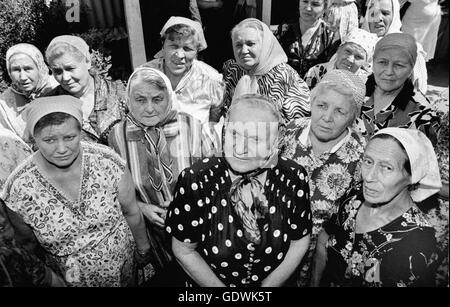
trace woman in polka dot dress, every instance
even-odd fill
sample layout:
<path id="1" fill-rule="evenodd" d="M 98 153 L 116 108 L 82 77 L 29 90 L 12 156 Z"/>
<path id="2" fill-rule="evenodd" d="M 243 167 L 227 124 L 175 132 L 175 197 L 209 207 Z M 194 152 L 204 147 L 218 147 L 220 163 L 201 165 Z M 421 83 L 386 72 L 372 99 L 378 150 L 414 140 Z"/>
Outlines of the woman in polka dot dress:
<path id="1" fill-rule="evenodd" d="M 277 149 L 280 117 L 277 107 L 265 97 L 254 94 L 246 94 L 233 101 L 225 128 L 223 151 L 223 156 L 204 160 L 183 171 L 179 176 L 174 200 L 171 204 L 166 222 L 166 230 L 172 237 L 173 253 L 184 270 L 195 284 L 201 286 L 277 286 L 290 285 L 289 278 L 296 269 L 307 249 L 312 226 L 307 173 L 302 167 L 290 160 L 278 157 Z"/>

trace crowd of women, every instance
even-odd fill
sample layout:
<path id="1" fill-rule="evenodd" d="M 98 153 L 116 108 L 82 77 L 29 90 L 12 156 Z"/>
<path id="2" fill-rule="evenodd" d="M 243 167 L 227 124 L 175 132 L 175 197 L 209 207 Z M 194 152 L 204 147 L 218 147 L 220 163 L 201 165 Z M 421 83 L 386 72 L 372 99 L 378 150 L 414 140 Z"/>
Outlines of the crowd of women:
<path id="1" fill-rule="evenodd" d="M 68 35 L 55 37 L 44 52 L 25 42 L 10 47 L 5 57 L 11 85 L 0 98 L 0 284 L 10 286 L 225 286 L 234 287 L 291 286 L 448 286 L 448 147 L 448 121 L 439 117 L 424 93 L 427 85 L 426 54 L 419 38 L 402 32 L 398 0 L 371 0 L 358 9 L 354 1 L 299 0 L 299 19 L 280 25 L 273 31 L 257 18 L 244 19 L 231 30 L 234 58 L 225 62 L 221 73 L 198 58 L 207 45 L 200 22 L 173 15 L 161 30 L 162 47 L 153 60 L 134 69 L 126 85 L 92 73 L 89 46 L 79 37 Z"/>

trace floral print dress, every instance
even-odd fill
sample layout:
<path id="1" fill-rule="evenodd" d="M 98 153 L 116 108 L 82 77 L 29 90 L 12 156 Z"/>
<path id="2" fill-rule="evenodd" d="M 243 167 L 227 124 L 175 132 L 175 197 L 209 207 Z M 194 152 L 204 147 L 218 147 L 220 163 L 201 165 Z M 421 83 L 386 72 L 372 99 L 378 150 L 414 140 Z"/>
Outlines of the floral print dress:
<path id="1" fill-rule="evenodd" d="M 77 200 L 70 199 L 34 162 L 34 155 L 25 160 L 11 175 L 6 182 L 2 197 L 9 208 L 21 216 L 26 224 L 31 227 L 38 241 L 47 253 L 48 264 L 57 272 L 63 276 L 69 286 L 125 286 L 132 282 L 134 240 L 131 231 L 123 215 L 118 199 L 118 185 L 125 168 L 125 162 L 110 149 L 101 145 L 81 142 L 82 166 L 80 193 Z"/>
<path id="2" fill-rule="evenodd" d="M 434 277 L 436 258 L 436 242 L 433 229 L 421 211 L 416 206 L 412 207 L 402 215 L 382 227 L 366 233 L 356 233 L 356 217 L 360 207 L 364 202 L 362 191 L 362 185 L 358 185 L 345 196 L 339 210 L 325 226 L 325 230 L 330 236 L 327 243 L 327 252 L 328 256 L 327 263 L 321 282 L 321 286 L 345 286 L 360 287 L 364 286 L 389 287 L 434 286 Z"/>
<path id="3" fill-rule="evenodd" d="M 305 286 L 309 284 L 310 276 L 310 265 L 314 252 L 318 235 L 322 229 L 322 224 L 338 211 L 338 206 L 335 202 L 353 185 L 360 181 L 360 167 L 359 162 L 364 150 L 366 142 L 362 136 L 351 129 L 346 137 L 331 150 L 318 156 L 314 154 L 308 135 L 310 130 L 311 118 L 301 118 L 293 122 L 286 127 L 280 146 L 281 151 L 283 156 L 293 160 L 304 167 L 309 175 L 310 197 L 313 226 L 309 252 L 303 258 L 299 281 L 299 286 Z"/>

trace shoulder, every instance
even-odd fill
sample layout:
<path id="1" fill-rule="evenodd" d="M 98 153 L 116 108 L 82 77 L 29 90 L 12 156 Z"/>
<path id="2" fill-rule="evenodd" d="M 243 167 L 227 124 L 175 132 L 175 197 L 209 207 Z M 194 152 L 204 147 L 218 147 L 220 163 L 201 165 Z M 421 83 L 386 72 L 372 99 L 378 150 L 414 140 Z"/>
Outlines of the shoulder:
<path id="1" fill-rule="evenodd" d="M 221 80 L 222 78 L 222 76 L 216 69 L 202 61 L 198 60 L 194 60 L 193 68 L 203 75 L 205 75 L 212 79 Z"/>
<path id="2" fill-rule="evenodd" d="M 285 157 L 279 157 L 279 162 L 276 168 L 280 170 L 280 173 L 285 175 L 291 177 L 296 180 L 301 180 L 307 182 L 309 181 L 307 173 L 304 167 L 292 160 Z"/>
<path id="3" fill-rule="evenodd" d="M 367 142 L 363 135 L 359 132 L 353 128 L 351 128 L 351 135 L 349 140 L 350 141 L 346 143 L 351 145 L 359 147 L 359 149 L 363 151 L 367 143 Z"/>
<path id="4" fill-rule="evenodd" d="M 223 65 L 223 69 L 224 75 L 228 75 L 233 74 L 233 72 L 243 71 L 242 70 L 242 69 L 234 59 L 228 59 Z"/>
<path id="5" fill-rule="evenodd" d="M 17 166 L 9 176 L 6 181 L 2 192 L 0 198 L 4 200 L 8 198 L 9 194 L 14 187 L 20 188 L 25 187 L 24 182 L 26 176 L 30 171 L 36 167 L 33 161 L 34 153 L 22 161 Z"/>
<path id="6" fill-rule="evenodd" d="M 195 163 L 190 167 L 184 170 L 180 173 L 181 178 L 189 178 L 185 180 L 191 180 L 196 181 L 201 178 L 203 178 L 205 174 L 210 174 L 210 171 L 215 172 L 220 172 L 224 171 L 224 165 L 223 158 L 219 157 L 213 157 L 209 158 L 206 158 Z"/>
<path id="7" fill-rule="evenodd" d="M 411 99 L 416 103 L 422 106 L 429 108 L 431 107 L 431 103 L 429 99 L 419 90 L 415 89 L 414 92 L 414 94 Z"/>
<path id="8" fill-rule="evenodd" d="M 86 142 L 82 141 L 80 145 L 83 151 L 83 153 L 93 158 L 99 162 L 111 162 L 123 169 L 126 164 L 125 160 L 123 159 L 111 148 L 101 144 L 95 143 Z"/>
<path id="9" fill-rule="evenodd" d="M 160 69 L 160 65 L 162 65 L 163 58 L 157 58 L 139 66 L 138 68 L 146 67 L 149 68 Z"/>
<path id="10" fill-rule="evenodd" d="M 309 117 L 304 117 L 300 118 L 296 118 L 294 119 L 286 126 L 285 131 L 290 134 L 299 135 L 303 132 L 303 130 L 307 127 L 311 120 Z"/>

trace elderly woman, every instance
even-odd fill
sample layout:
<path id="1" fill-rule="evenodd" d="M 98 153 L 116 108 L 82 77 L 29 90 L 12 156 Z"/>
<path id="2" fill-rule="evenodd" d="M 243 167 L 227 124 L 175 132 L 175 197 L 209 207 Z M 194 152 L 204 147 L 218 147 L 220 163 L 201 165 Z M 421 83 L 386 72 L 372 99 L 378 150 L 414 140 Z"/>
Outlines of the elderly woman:
<path id="1" fill-rule="evenodd" d="M 298 72 L 302 79 L 310 68 L 318 64 L 327 62 L 335 53 L 339 44 L 339 39 L 336 40 L 335 33 L 335 29 L 332 29 L 323 19 L 327 6 L 327 0 L 299 0 L 299 19 L 293 23 L 285 23 L 280 25 L 276 35 L 287 54 L 289 59 L 288 63 Z"/>
<path id="2" fill-rule="evenodd" d="M 54 77 L 61 84 L 49 95 L 72 95 L 80 100 L 83 116 L 82 136 L 84 140 L 103 144 L 107 144 L 108 135 L 113 126 L 119 122 L 124 116 L 125 90 L 123 84 L 119 81 L 111 81 L 102 76 L 91 71 L 91 57 L 89 51 L 89 47 L 83 39 L 79 37 L 67 35 L 63 35 L 54 38 L 50 43 L 46 51 L 46 58 Z"/>
<path id="3" fill-rule="evenodd" d="M 310 197 L 313 227 L 309 252 L 303 259 L 300 273 L 299 286 L 308 286 L 310 278 L 310 265 L 313 255 L 318 234 L 322 230 L 322 226 L 338 209 L 336 202 L 351 186 L 360 180 L 359 162 L 363 153 L 365 142 L 364 138 L 352 129 L 352 125 L 357 117 L 364 98 L 365 88 L 361 78 L 346 70 L 335 69 L 326 74 L 319 84 L 315 87 L 311 94 L 311 118 L 300 119 L 293 122 L 286 128 L 284 137 L 280 144 L 283 156 L 292 159 L 304 167 L 309 174 Z"/>
<path id="4" fill-rule="evenodd" d="M 213 68 L 205 63 L 196 59 L 199 52 L 207 48 L 207 46 L 201 25 L 197 22 L 183 17 L 171 17 L 166 23 L 160 33 L 163 42 L 163 46 L 161 51 L 155 55 L 155 59 L 143 65 L 143 66 L 157 69 L 164 73 L 170 80 L 172 88 L 175 92 L 180 106 L 180 111 L 184 112 L 191 115 L 203 124 L 209 122 L 211 112 L 216 115 L 222 102 L 224 87 L 222 80 L 222 76 Z"/>
<path id="5" fill-rule="evenodd" d="M 380 38 L 392 33 L 401 33 L 402 24 L 400 17 L 400 6 L 398 0 L 368 0 L 366 13 L 361 28 L 375 34 Z M 421 44 L 417 43 L 417 52 L 416 61 L 414 65 L 413 82 L 414 86 L 423 93 L 427 93 L 427 81 L 428 77 L 425 58 L 426 54 Z"/>
<path id="6" fill-rule="evenodd" d="M 376 44 L 373 65 L 373 73 L 366 82 L 366 100 L 363 106 L 359 120 L 359 127 L 365 136 L 369 137 L 382 128 L 391 127 L 414 128 L 423 131 L 435 144 L 437 131 L 439 130 L 439 120 L 435 113 L 431 110 L 429 100 L 419 91 L 415 90 L 411 78 L 417 55 L 416 42 L 412 36 L 402 33 L 393 33 L 385 36 Z"/>
<path id="7" fill-rule="evenodd" d="M 6 53 L 6 64 L 7 70 L 12 82 L 10 87 L 0 95 L 0 127 L 5 128 L 10 130 L 23 139 L 28 140 L 25 134 L 26 123 L 23 117 L 23 110 L 30 101 L 41 96 L 45 96 L 57 86 L 57 82 L 49 74 L 49 70 L 44 60 L 42 53 L 34 46 L 30 44 L 23 43 L 12 46 Z"/>
<path id="8" fill-rule="evenodd" d="M 153 261 L 152 265 L 157 272 L 169 262 L 171 257 L 170 238 L 163 232 L 167 208 L 173 197 L 177 177 L 181 171 L 203 157 L 211 156 L 215 151 L 213 145 L 202 130 L 202 125 L 198 120 L 187 114 L 178 111 L 178 102 L 169 80 L 163 73 L 156 69 L 143 67 L 135 70 L 129 79 L 127 88 L 129 113 L 123 121 L 114 127 L 109 137 L 109 145 L 117 151 L 126 160 L 131 172 L 137 194 L 138 204 L 150 223 L 148 226 L 152 245 Z"/>
<path id="9" fill-rule="evenodd" d="M 326 63 L 318 64 L 311 68 L 306 74 L 304 79 L 311 91 L 327 72 L 336 69 L 342 69 L 347 70 L 359 76 L 364 82 L 372 72 L 372 59 L 375 46 L 377 40 L 377 36 L 364 30 L 356 28 L 349 32 L 348 36 L 342 38 L 342 42 L 334 56 Z"/>
<path id="10" fill-rule="evenodd" d="M 241 86 L 240 81 L 245 74 L 251 78 L 248 86 L 252 89 L 247 91 L 261 94 L 270 98 L 278 105 L 285 123 L 294 119 L 309 115 L 309 90 L 305 83 L 299 76 L 292 67 L 286 64 L 287 58 L 282 48 L 268 27 L 262 22 L 253 18 L 249 18 L 244 20 L 234 27 L 231 33 L 235 60 L 230 60 L 224 63 L 223 72 L 226 85 L 226 90 L 224 100 L 223 115 L 225 115 L 232 102 L 236 88 Z"/>
<path id="11" fill-rule="evenodd" d="M 374 135 L 366 147 L 362 161 L 362 184 L 357 186 L 345 196 L 340 204 L 338 213 L 334 215 L 319 237 L 316 254 L 313 284 L 327 286 L 381 286 L 385 287 L 434 286 L 434 255 L 436 248 L 434 230 L 428 223 L 416 204 L 439 191 L 441 185 L 438 164 L 431 142 L 424 134 L 415 129 L 393 128 L 385 128 Z"/>
<path id="12" fill-rule="evenodd" d="M 167 232 L 171 234 L 174 255 L 185 271 L 192 279 L 194 283 L 200 286 L 280 286 L 285 284 L 300 262 L 308 247 L 311 228 L 311 214 L 309 206 L 309 196 L 308 177 L 304 169 L 292 161 L 284 158 L 278 159 L 278 131 L 282 120 L 276 106 L 265 97 L 257 94 L 247 94 L 236 98 L 229 111 L 225 128 L 223 156 L 204 160 L 183 171 L 179 177 L 174 200 L 170 205 L 166 228 Z"/>
<path id="13" fill-rule="evenodd" d="M 137 205 L 131 177 L 124 161 L 110 149 L 102 145 L 80 142 L 82 121 L 81 101 L 71 96 L 56 96 L 36 99 L 27 109 L 27 128 L 34 137 L 38 150 L 21 164 L 8 178 L 2 194 L 12 223 L 22 242 L 32 249 L 37 240 L 46 253 L 47 261 L 56 272 L 65 278 L 65 282 L 70 286 L 123 286 L 133 284 L 133 252 L 134 248 L 133 235 L 137 246 L 137 259 L 141 260 L 149 250 L 149 243 L 142 215 Z"/>

